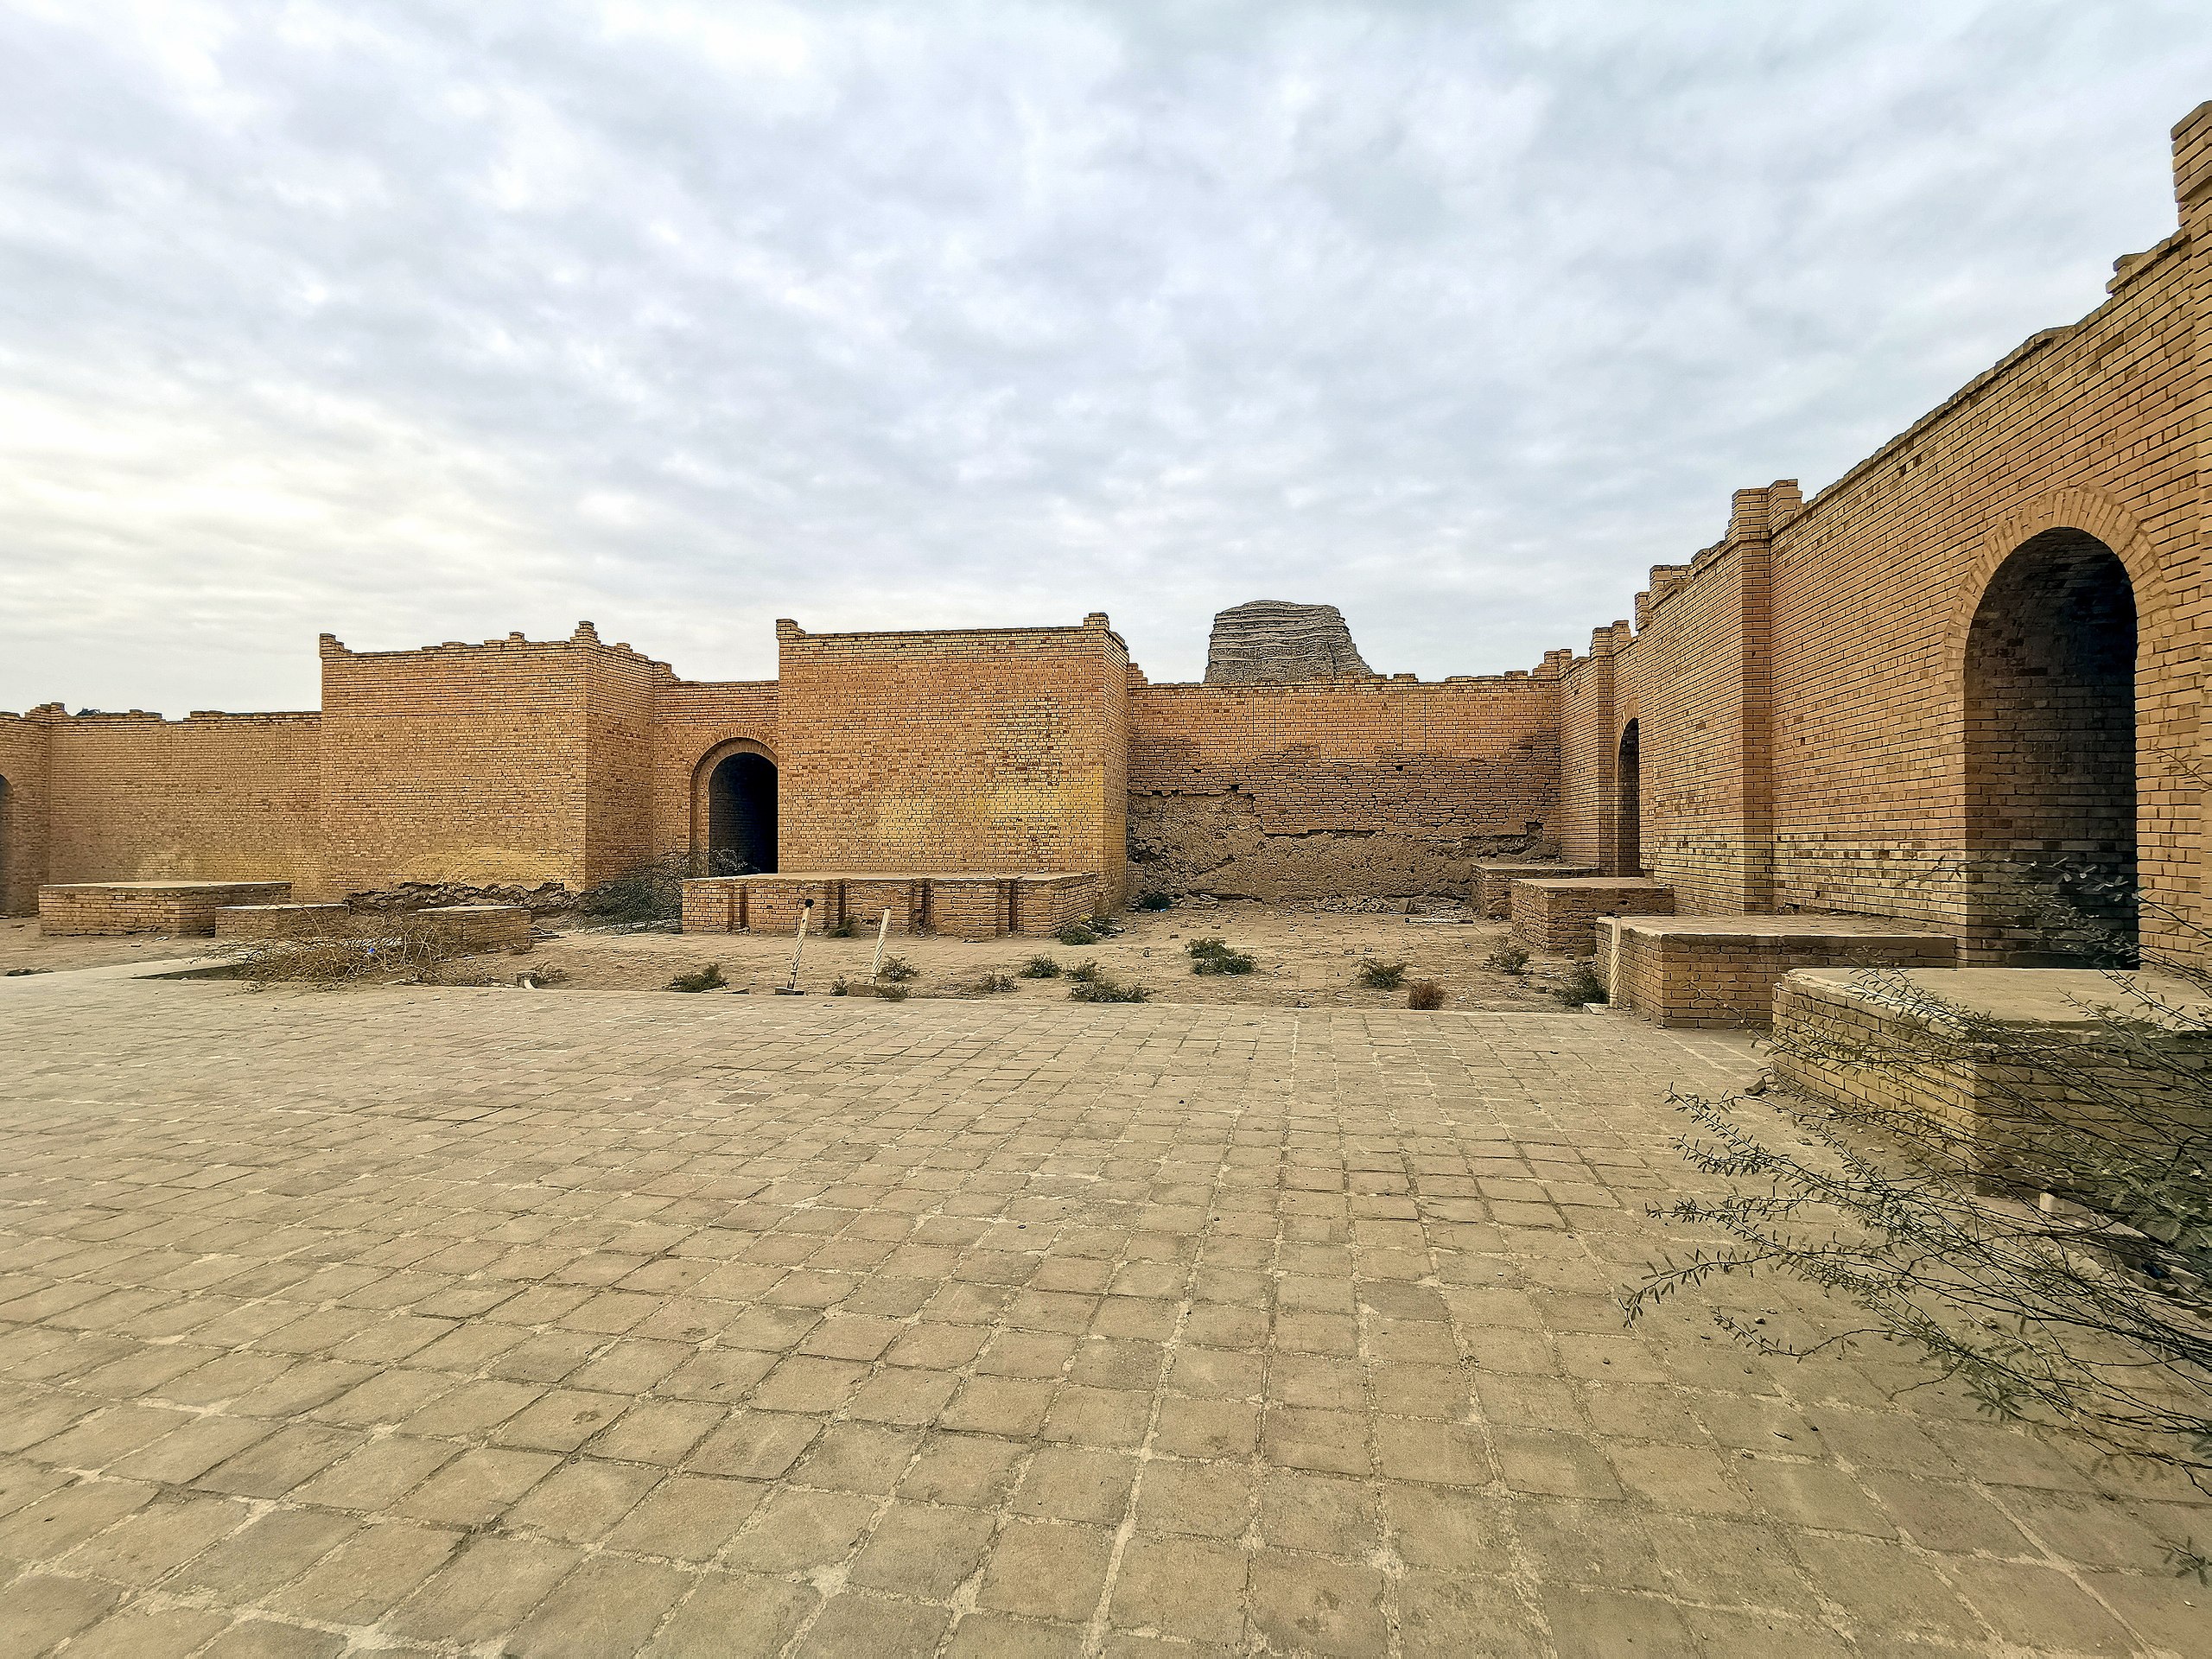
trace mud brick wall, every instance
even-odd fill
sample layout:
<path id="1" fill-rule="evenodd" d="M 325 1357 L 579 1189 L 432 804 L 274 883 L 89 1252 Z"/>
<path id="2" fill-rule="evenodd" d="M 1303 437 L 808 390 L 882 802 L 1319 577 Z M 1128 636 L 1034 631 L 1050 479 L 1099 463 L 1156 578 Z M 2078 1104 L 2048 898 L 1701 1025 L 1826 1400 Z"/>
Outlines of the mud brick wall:
<path id="1" fill-rule="evenodd" d="M 1121 902 L 1127 818 L 1128 653 L 1102 614 L 1076 627 L 817 636 L 780 620 L 778 728 L 782 867 L 861 873 L 1073 871 L 1099 874 L 1109 905 Z"/>
<path id="2" fill-rule="evenodd" d="M 50 726 L 63 717 L 60 705 L 48 705 L 22 715 L 0 713 L 0 915 L 24 915 L 36 912 L 38 886 L 44 880 L 48 862 L 48 829 L 50 795 L 48 784 Z"/>
<path id="3" fill-rule="evenodd" d="M 580 890 L 644 858 L 650 842 L 652 690 L 667 671 L 622 645 L 604 645 L 587 624 L 566 641 L 498 640 L 383 653 L 353 653 L 327 635 L 323 640 L 322 890 L 334 894 L 426 880 L 480 885 L 558 883 Z"/>
<path id="4" fill-rule="evenodd" d="M 243 715 L 202 712 L 173 721 L 154 714 L 134 712 L 46 719 L 48 740 L 45 882 L 162 880 L 313 880 L 317 868 L 320 722 L 315 713 Z"/>
<path id="5" fill-rule="evenodd" d="M 1893 968 L 1948 968 L 1955 964 L 1958 943 L 1948 935 L 1841 931 L 1815 935 L 1777 918 L 1768 931 L 1684 931 L 1680 925 L 1644 927 L 1633 916 L 1597 921 L 1598 955 L 1614 1003 L 1669 1027 L 1709 1028 L 1766 1027 L 1771 1021 L 1777 986 L 1796 969 L 1841 966 Z"/>
<path id="6" fill-rule="evenodd" d="M 1597 918 L 1625 914 L 1672 914 L 1675 908 L 1674 893 L 1658 883 L 1611 878 L 1518 880 L 1511 887 L 1511 920 L 1514 937 L 1532 951 L 1552 956 L 1587 957 L 1595 950 Z"/>
<path id="7" fill-rule="evenodd" d="M 1274 899 L 1344 894 L 1397 898 L 1430 892 L 1471 893 L 1476 860 L 1542 843 L 1557 806 L 1557 682 L 1547 672 L 1421 683 L 1409 679 L 1365 678 L 1270 685 L 1137 685 L 1131 696 L 1131 877 L 1137 887 Z"/>
<path id="8" fill-rule="evenodd" d="M 289 884 L 280 882 L 146 884 L 54 884 L 41 888 L 39 898 L 40 931 L 46 934 L 113 936 L 143 932 L 185 936 L 213 934 L 219 911 L 227 906 L 280 903 L 290 896 Z"/>

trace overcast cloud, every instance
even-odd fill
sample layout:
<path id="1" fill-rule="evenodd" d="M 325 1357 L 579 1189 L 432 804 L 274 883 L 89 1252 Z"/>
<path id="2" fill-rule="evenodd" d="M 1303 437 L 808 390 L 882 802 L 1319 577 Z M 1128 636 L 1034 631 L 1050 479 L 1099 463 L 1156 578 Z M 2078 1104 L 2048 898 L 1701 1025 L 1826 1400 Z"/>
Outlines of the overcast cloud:
<path id="1" fill-rule="evenodd" d="M 1073 621 L 1105 609 L 1154 680 L 1198 677 L 1211 613 L 1255 596 L 1336 602 L 1372 666 L 1431 677 L 1522 667 L 1626 611 L 1646 569 L 1716 539 L 1733 488 L 1794 475 L 1814 491 L 2027 336 L 2099 304 L 2111 262 L 2173 228 L 2166 129 L 2212 89 L 2212 24 L 2202 3 L 1211 4 L 798 4 L 378 0 L 275 4 L 0 0 L 0 706 L 313 707 L 319 630 L 368 650 L 595 623 L 696 679 L 772 676 L 777 615 L 819 630 Z"/>

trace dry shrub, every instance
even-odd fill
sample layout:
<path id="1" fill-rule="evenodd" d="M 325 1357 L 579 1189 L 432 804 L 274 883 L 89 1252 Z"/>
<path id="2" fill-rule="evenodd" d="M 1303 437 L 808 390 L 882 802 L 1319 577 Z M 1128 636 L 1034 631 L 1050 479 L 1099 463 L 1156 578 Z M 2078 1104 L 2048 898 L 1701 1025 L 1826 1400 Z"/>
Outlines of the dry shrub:
<path id="1" fill-rule="evenodd" d="M 1440 985 L 1433 980 L 1424 979 L 1414 982 L 1408 990 L 1407 1006 L 1409 1009 L 1428 1011 L 1439 1009 L 1444 1006 L 1445 994 Z"/>
<path id="2" fill-rule="evenodd" d="M 678 974 L 670 981 L 669 988 L 675 991 L 696 993 L 723 988 L 728 982 L 717 961 L 690 973 Z"/>
<path id="3" fill-rule="evenodd" d="M 1050 957 L 1039 955 L 1029 957 L 1018 971 L 1020 977 L 1036 979 L 1058 977 L 1063 969 L 1057 960 Z"/>
<path id="4" fill-rule="evenodd" d="M 1395 990 L 1403 984 L 1408 968 L 1405 962 L 1384 963 L 1375 959 L 1362 963 L 1357 970 L 1357 982 L 1363 988 L 1383 990 Z"/>
<path id="5" fill-rule="evenodd" d="M 249 944 L 233 961 L 232 976 L 257 984 L 293 983 L 331 988 L 358 985 L 435 982 L 442 964 L 466 953 L 466 949 L 422 927 L 398 923 L 370 933 L 263 939 Z"/>
<path id="6" fill-rule="evenodd" d="M 1090 970 L 1087 976 L 1070 976 L 1077 980 L 1071 987 L 1070 1001 L 1095 1003 L 1138 1003 L 1148 1000 L 1149 991 L 1141 986 L 1118 982 L 1089 964 Z"/>

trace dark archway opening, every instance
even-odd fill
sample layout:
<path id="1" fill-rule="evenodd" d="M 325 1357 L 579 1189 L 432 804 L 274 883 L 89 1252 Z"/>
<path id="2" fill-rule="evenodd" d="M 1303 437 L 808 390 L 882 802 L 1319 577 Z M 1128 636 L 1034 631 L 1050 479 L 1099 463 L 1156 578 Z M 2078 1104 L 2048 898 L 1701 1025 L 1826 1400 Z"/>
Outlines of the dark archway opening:
<path id="1" fill-rule="evenodd" d="M 708 781 L 706 846 L 709 874 L 717 875 L 772 873 L 777 869 L 778 782 L 776 764 L 763 755 L 742 751 L 727 756 L 714 766 Z"/>
<path id="2" fill-rule="evenodd" d="M 1969 950 L 2016 961 L 2132 961 L 2137 940 L 2136 604 L 2126 568 L 2106 544 L 2081 531 L 2059 529 L 2031 538 L 1993 576 L 1970 624 L 1965 665 L 1967 845 L 1977 894 L 1969 919 Z"/>
<path id="3" fill-rule="evenodd" d="M 1624 728 L 1619 743 L 1617 774 L 1618 791 L 1617 868 L 1619 874 L 1633 877 L 1642 874 L 1640 788 L 1640 732 L 1638 721 L 1631 718 Z"/>

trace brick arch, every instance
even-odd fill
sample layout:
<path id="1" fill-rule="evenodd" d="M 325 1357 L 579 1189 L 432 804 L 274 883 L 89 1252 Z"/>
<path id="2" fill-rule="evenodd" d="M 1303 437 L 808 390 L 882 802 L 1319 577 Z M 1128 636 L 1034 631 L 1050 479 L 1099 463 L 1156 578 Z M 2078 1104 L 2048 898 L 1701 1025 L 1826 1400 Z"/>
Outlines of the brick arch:
<path id="1" fill-rule="evenodd" d="M 703 868 L 709 828 L 709 785 L 717 766 L 734 754 L 750 753 L 763 757 L 781 772 L 781 761 L 774 747 L 762 740 L 747 736 L 721 739 L 707 748 L 691 767 L 689 792 L 690 803 L 689 849 L 696 869 Z"/>
<path id="2" fill-rule="evenodd" d="M 2005 562 L 2031 539 L 2050 531 L 2069 530 L 2091 535 L 2110 550 L 2126 569 L 2134 594 L 2139 639 L 2164 639 L 2174 625 L 2174 608 L 2152 543 L 2138 520 L 2114 498 L 2093 487 L 2075 486 L 2045 492 L 1989 524 L 1980 552 L 1964 572 L 1942 649 L 1944 684 L 1955 691 L 1963 690 L 1971 626 L 1990 584 Z M 2150 651 L 2139 646 L 2139 662 L 2148 659 Z"/>

